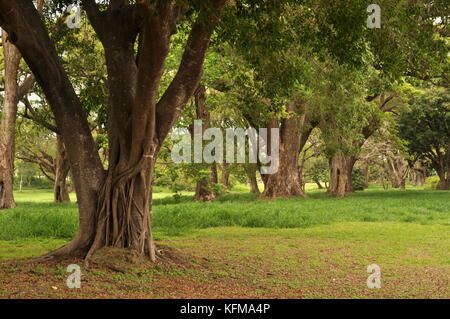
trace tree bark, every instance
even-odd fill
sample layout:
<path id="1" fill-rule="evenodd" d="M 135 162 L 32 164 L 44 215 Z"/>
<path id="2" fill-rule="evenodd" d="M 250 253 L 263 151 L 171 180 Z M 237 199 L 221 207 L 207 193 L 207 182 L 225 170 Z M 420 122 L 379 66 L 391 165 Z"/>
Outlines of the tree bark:
<path id="1" fill-rule="evenodd" d="M 350 156 L 347 156 L 339 152 L 329 159 L 330 173 L 330 183 L 328 189 L 328 194 L 333 197 L 341 198 L 346 196 L 350 191 L 352 187 L 351 184 L 351 175 L 352 161 Z"/>
<path id="2" fill-rule="evenodd" d="M 55 167 L 54 193 L 54 199 L 55 203 L 66 203 L 70 202 L 70 198 L 66 182 L 69 172 L 70 168 L 68 160 L 66 151 L 60 135 L 57 135 L 57 152 L 54 165 Z"/>
<path id="3" fill-rule="evenodd" d="M 345 155 L 339 151 L 335 156 L 329 159 L 330 171 L 330 182 L 328 190 L 328 194 L 333 197 L 337 197 L 339 198 L 344 197 L 348 194 L 354 192 L 354 189 L 352 181 L 352 174 L 354 166 L 357 160 L 356 156 Z"/>
<path id="4" fill-rule="evenodd" d="M 305 104 L 291 103 L 287 110 L 293 113 L 287 118 L 283 118 L 280 125 L 277 120 L 273 119 L 268 125 L 268 132 L 272 128 L 280 128 L 279 161 L 279 167 L 277 172 L 273 174 L 262 176 L 266 187 L 262 196 L 266 198 L 287 197 L 307 197 L 303 189 L 302 184 L 301 177 L 299 173 L 299 165 L 298 161 L 300 153 L 305 145 L 313 129 L 308 120 L 306 114 L 300 115 L 297 114 L 300 108 L 305 107 Z M 268 145 L 270 141 L 270 134 L 268 134 Z"/>
<path id="5" fill-rule="evenodd" d="M 0 125 L 0 209 L 14 208 L 16 205 L 13 194 L 14 182 L 15 133 L 17 109 L 19 100 L 18 73 L 21 57 L 19 50 L 11 43 L 7 33 L 3 30 L 3 48 L 5 69 L 4 88 L 4 99 L 3 110 Z"/>
<path id="6" fill-rule="evenodd" d="M 440 180 L 438 189 L 441 190 L 449 190 L 450 188 L 450 172 L 444 168 L 441 168 L 437 170 L 438 175 Z"/>
<path id="7" fill-rule="evenodd" d="M 432 164 L 438 175 L 440 180 L 439 186 L 439 190 L 450 190 L 450 143 L 448 143 L 446 149 L 442 151 L 440 150 L 436 150 L 437 156 L 432 158 Z"/>

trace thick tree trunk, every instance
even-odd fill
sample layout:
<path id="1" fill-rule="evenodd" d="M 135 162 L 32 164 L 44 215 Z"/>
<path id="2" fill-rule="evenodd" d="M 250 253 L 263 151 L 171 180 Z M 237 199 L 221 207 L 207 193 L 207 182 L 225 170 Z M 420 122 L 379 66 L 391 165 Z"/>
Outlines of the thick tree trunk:
<path id="1" fill-rule="evenodd" d="M 155 139 L 155 99 L 157 90 L 162 72 L 162 62 L 168 51 L 168 42 L 164 41 L 158 49 L 154 48 L 155 69 L 151 69 L 151 64 L 139 60 L 138 63 L 144 63 L 142 69 L 138 69 L 133 52 L 132 42 L 127 42 L 126 38 L 116 38 L 111 35 L 112 30 L 103 30 L 100 34 L 104 36 L 103 43 L 107 63 L 109 95 L 108 104 L 108 134 L 109 146 L 108 173 L 105 181 L 99 193 L 98 206 L 96 212 L 97 217 L 94 234 L 95 238 L 86 256 L 87 261 L 99 249 L 106 247 L 128 248 L 136 250 L 139 254 L 149 256 L 152 261 L 156 261 L 156 250 L 152 233 L 151 221 L 152 215 L 152 183 L 153 171 L 159 146 Z M 141 60 L 146 55 L 152 56 L 149 51 L 151 47 L 145 46 L 145 51 L 141 53 Z M 143 41 L 150 41 L 151 34 L 146 29 Z M 90 17 L 93 21 L 94 28 L 100 28 L 95 23 L 97 17 Z M 155 27 L 155 34 L 162 32 L 161 27 Z M 143 83 L 151 82 L 149 88 Z M 144 82 L 138 86 L 139 81 Z"/>
<path id="2" fill-rule="evenodd" d="M 443 168 L 442 168 L 437 171 L 440 180 L 438 189 L 441 190 L 449 190 L 450 188 L 450 172 L 447 171 Z"/>
<path id="3" fill-rule="evenodd" d="M 339 152 L 329 160 L 330 170 L 330 183 L 328 189 L 328 194 L 331 196 L 340 198 L 345 197 L 348 193 L 352 191 L 351 176 L 351 170 L 354 164 L 352 157 L 344 155 L 340 152 Z"/>
<path id="4" fill-rule="evenodd" d="M 441 179 L 440 182 L 439 186 L 439 190 L 450 190 L 450 180 L 448 179 Z"/>
<path id="5" fill-rule="evenodd" d="M 18 73 L 21 57 L 19 50 L 14 45 L 10 43 L 7 32 L 3 31 L 3 47 L 5 71 L 4 84 L 4 99 L 3 110 L 0 122 L 0 209 L 12 208 L 16 206 L 13 193 L 14 181 L 15 136 L 15 131 L 17 108 L 19 100 Z"/>
<path id="6" fill-rule="evenodd" d="M 265 198 L 288 197 L 307 197 L 303 189 L 301 178 L 299 172 L 299 162 L 298 164 L 299 155 L 306 143 L 312 131 L 312 127 L 304 127 L 308 124 L 306 114 L 302 115 L 293 114 L 289 117 L 282 120 L 281 125 L 278 125 L 278 121 L 274 119 L 268 124 L 268 130 L 278 127 L 280 129 L 279 158 L 279 167 L 277 172 L 270 175 L 266 175 L 265 188 L 263 195 Z M 295 113 L 302 105 L 291 103 L 288 110 Z M 267 142 L 270 143 L 270 135 Z"/>
<path id="7" fill-rule="evenodd" d="M 152 261 L 156 261 L 156 252 L 152 234 L 151 221 L 152 212 L 151 201 L 151 188 L 153 169 L 154 164 L 143 157 L 139 161 L 138 165 L 130 167 L 122 167 L 123 161 L 119 159 L 113 166 L 100 193 L 97 228 L 95 234 L 95 239 L 86 258 L 88 258 L 97 250 L 103 247 L 108 246 L 133 249 L 144 255 L 148 255 Z"/>
<path id="8" fill-rule="evenodd" d="M 54 201 L 57 203 L 66 203 L 70 202 L 70 198 L 66 182 L 67 177 L 69 173 L 70 168 L 68 160 L 66 151 L 60 135 L 57 135 L 57 152 L 54 165 L 55 167 L 54 195 Z"/>
<path id="9" fill-rule="evenodd" d="M 202 202 L 207 202 L 214 201 L 217 197 L 215 190 L 211 188 L 212 184 L 211 182 L 211 178 L 207 178 L 197 181 L 195 194 L 194 197 L 195 201 Z"/>

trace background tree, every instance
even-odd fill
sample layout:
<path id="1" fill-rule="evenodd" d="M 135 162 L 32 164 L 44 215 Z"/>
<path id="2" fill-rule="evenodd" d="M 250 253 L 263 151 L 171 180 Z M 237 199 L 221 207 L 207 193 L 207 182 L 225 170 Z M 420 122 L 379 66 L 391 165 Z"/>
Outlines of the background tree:
<path id="1" fill-rule="evenodd" d="M 402 113 L 399 120 L 398 129 L 399 135 L 406 141 L 409 152 L 414 159 L 429 161 L 440 178 L 440 184 L 439 189 L 444 190 L 448 190 L 450 186 L 450 95 L 447 89 L 441 88 L 430 88 L 412 97 L 409 102 L 410 110 Z"/>
<path id="2" fill-rule="evenodd" d="M 19 50 L 12 44 L 7 33 L 4 30 L 2 33 L 5 74 L 4 80 L 5 86 L 4 91 L 5 93 L 1 120 L 0 123 L 0 209 L 8 208 L 12 208 L 16 205 L 14 200 L 13 191 L 14 161 L 15 137 L 15 129 L 17 106 L 19 102 L 18 89 L 19 85 L 18 80 L 18 74 L 21 57 Z"/>

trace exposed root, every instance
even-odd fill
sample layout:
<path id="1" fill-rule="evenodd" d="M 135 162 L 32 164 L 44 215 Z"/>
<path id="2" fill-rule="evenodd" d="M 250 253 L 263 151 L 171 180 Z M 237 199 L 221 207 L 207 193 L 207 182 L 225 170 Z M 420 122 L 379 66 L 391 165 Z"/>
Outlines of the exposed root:
<path id="1" fill-rule="evenodd" d="M 140 254 L 137 250 L 112 247 L 105 247 L 98 250 L 92 255 L 89 261 L 89 266 L 95 265 L 95 267 L 104 268 L 118 272 L 125 273 L 138 269 L 145 269 L 150 268 L 159 263 L 170 264 L 185 267 L 188 263 L 187 258 L 182 256 L 172 248 L 161 246 L 160 245 L 156 251 L 156 263 L 149 260 L 147 256 Z"/>
<path id="2" fill-rule="evenodd" d="M 53 260 L 63 260 L 69 258 L 79 258 L 81 259 L 85 257 L 88 250 L 87 246 L 80 245 L 80 241 L 77 237 L 74 240 L 67 244 L 61 247 L 35 259 L 38 262 L 43 262 Z"/>
<path id="3" fill-rule="evenodd" d="M 97 251 L 105 247 L 128 248 L 136 251 L 141 255 L 147 255 L 152 262 L 156 262 L 156 256 L 151 229 L 151 177 L 148 172 L 149 170 L 144 168 L 144 163 L 139 163 L 137 167 L 123 173 L 115 177 L 112 173 L 108 176 L 100 193 L 99 200 L 97 227 L 95 234 L 95 239 L 86 256 L 86 264 L 88 265 L 91 259 Z"/>

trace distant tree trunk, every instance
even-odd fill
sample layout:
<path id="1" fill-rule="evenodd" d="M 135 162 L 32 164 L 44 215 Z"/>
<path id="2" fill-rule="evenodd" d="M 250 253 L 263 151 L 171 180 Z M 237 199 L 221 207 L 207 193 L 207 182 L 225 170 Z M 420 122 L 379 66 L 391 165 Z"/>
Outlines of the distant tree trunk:
<path id="1" fill-rule="evenodd" d="M 365 187 L 368 187 L 369 185 L 369 179 L 370 177 L 369 172 L 370 174 L 369 169 L 369 164 L 366 163 L 363 168 L 364 179 L 364 183 Z"/>
<path id="2" fill-rule="evenodd" d="M 217 165 L 215 162 L 211 167 L 211 180 L 213 184 L 218 184 L 218 176 Z"/>
<path id="3" fill-rule="evenodd" d="M 250 181 L 250 185 L 251 189 L 250 188 L 250 193 L 256 194 L 260 194 L 260 192 L 258 184 L 256 177 L 256 173 L 255 176 L 251 176 L 249 180 Z"/>
<path id="4" fill-rule="evenodd" d="M 408 170 L 408 166 L 407 161 L 402 158 L 397 156 L 393 156 L 387 155 L 387 162 L 389 175 L 388 175 L 391 182 L 393 188 L 398 188 L 404 190 L 406 183 L 406 175 Z"/>
<path id="5" fill-rule="evenodd" d="M 324 188 L 320 181 L 318 180 L 313 181 L 315 182 L 319 189 L 324 189 Z"/>
<path id="6" fill-rule="evenodd" d="M 449 190 L 450 188 L 450 162 L 446 163 L 444 163 L 446 162 L 442 160 L 439 162 L 441 162 L 439 166 L 435 168 L 439 177 L 440 181 L 438 189 L 441 190 Z"/>
<path id="7" fill-rule="evenodd" d="M 18 75 L 18 71 L 21 59 L 21 55 L 17 48 L 9 41 L 7 33 L 3 30 L 3 45 L 5 72 L 4 83 L 4 99 L 3 110 L 0 122 L 0 209 L 14 208 L 16 205 L 13 193 L 14 181 L 15 136 L 15 128 L 16 124 L 17 108 L 19 100 Z"/>
<path id="8" fill-rule="evenodd" d="M 70 168 L 68 160 L 66 151 L 60 135 L 57 135 L 57 152 L 54 165 L 55 167 L 54 193 L 54 202 L 59 203 L 70 202 L 70 198 L 66 182 L 67 177 L 69 173 Z"/>
<path id="9" fill-rule="evenodd" d="M 263 195 L 264 198 L 287 197 L 306 197 L 302 184 L 301 177 L 299 173 L 299 162 L 298 164 L 299 155 L 306 143 L 311 133 L 313 128 L 308 126 L 307 117 L 304 113 L 303 115 L 292 115 L 288 118 L 283 118 L 280 125 L 277 120 L 273 119 L 268 126 L 269 132 L 271 128 L 280 128 L 279 159 L 279 167 L 277 172 L 270 175 L 266 175 L 265 188 Z M 294 112 L 298 111 L 300 107 L 305 106 L 295 103 L 290 103 L 288 111 Z M 268 139 L 267 144 L 270 144 L 270 133 Z"/>
<path id="10" fill-rule="evenodd" d="M 427 169 L 422 166 L 419 164 L 420 165 L 415 165 L 412 170 L 411 178 L 411 182 L 413 186 L 420 187 L 424 186 L 424 185 L 426 181 L 427 173 Z"/>
<path id="11" fill-rule="evenodd" d="M 328 189 L 328 194 L 333 197 L 339 197 L 337 198 L 345 197 L 349 193 L 354 191 L 352 181 L 352 172 L 354 165 L 356 161 L 356 157 L 342 154 L 343 153 L 339 151 L 336 155 L 329 159 L 330 173 L 330 181 Z"/>
<path id="12" fill-rule="evenodd" d="M 206 202 L 213 201 L 215 200 L 217 196 L 215 191 L 214 190 L 210 188 L 212 184 L 211 185 L 210 179 L 206 178 L 198 181 L 197 180 L 195 195 L 194 197 L 195 201 L 202 202 Z"/>
<path id="13" fill-rule="evenodd" d="M 250 187 L 250 193 L 256 194 L 260 194 L 260 192 L 257 179 L 257 166 L 252 166 L 247 169 L 246 170 L 247 175 Z"/>
<path id="14" fill-rule="evenodd" d="M 221 166 L 221 170 L 222 174 L 221 177 L 221 181 L 222 185 L 224 185 L 226 189 L 229 189 L 229 180 L 230 174 L 227 168 L 229 167 L 229 163 L 223 163 Z"/>
<path id="15" fill-rule="evenodd" d="M 197 181 L 196 189 L 194 199 L 201 202 L 214 201 L 217 196 L 216 192 L 213 188 L 217 179 L 217 170 L 212 169 L 210 176 L 211 177 L 203 178 Z M 210 127 L 210 114 L 205 105 L 206 101 L 206 87 L 200 83 L 194 94 L 195 103 L 197 119 L 203 120 L 202 133 Z"/>
<path id="16" fill-rule="evenodd" d="M 264 190 L 266 190 L 268 186 L 268 180 L 270 175 L 261 173 L 261 177 L 263 184 Z M 260 162 L 259 163 L 259 159 L 257 164 L 258 170 L 260 170 L 262 166 Z"/>
<path id="17" fill-rule="evenodd" d="M 441 172 L 437 174 L 438 175 L 440 179 L 439 188 L 439 190 L 449 190 L 450 188 L 450 179 L 447 175 L 447 177 L 445 177 L 445 173 Z"/>
<path id="18" fill-rule="evenodd" d="M 424 174 L 416 172 L 414 182 L 413 180 L 413 185 L 419 187 L 425 186 L 424 185 L 426 181 L 426 176 Z"/>

